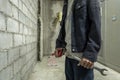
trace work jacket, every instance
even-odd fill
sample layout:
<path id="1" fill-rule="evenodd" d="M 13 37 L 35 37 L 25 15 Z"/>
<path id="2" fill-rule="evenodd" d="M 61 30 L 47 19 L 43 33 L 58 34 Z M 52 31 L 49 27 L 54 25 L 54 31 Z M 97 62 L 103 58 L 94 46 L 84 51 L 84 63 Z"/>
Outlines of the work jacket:
<path id="1" fill-rule="evenodd" d="M 100 49 L 101 43 L 101 21 L 100 8 L 99 1 L 97 0 L 74 0 L 74 2 L 72 6 L 73 18 L 72 23 L 73 25 L 71 27 L 71 50 L 73 54 L 76 53 L 81 53 L 82 51 L 83 55 L 82 57 L 86 58 L 93 62 L 95 62 L 97 60 L 97 56 Z M 67 13 L 68 0 L 64 0 L 63 13 L 62 19 L 61 24 L 60 22 L 61 27 L 58 38 L 57 37 L 56 44 L 56 48 L 65 48 L 67 44 L 65 41 L 65 38 L 67 33 L 65 31 L 65 26 L 66 28 L 65 24 Z"/>

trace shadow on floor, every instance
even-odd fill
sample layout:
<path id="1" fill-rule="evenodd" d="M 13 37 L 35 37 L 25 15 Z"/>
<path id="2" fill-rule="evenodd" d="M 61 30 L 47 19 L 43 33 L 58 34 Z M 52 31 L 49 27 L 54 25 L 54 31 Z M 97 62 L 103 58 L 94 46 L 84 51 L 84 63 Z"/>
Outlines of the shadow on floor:
<path id="1" fill-rule="evenodd" d="M 64 69 L 64 62 L 65 58 L 64 56 L 60 58 L 57 58 L 57 59 L 53 57 L 49 57 L 47 56 L 43 58 L 42 62 L 38 62 L 33 70 L 33 71 L 30 76 L 29 79 L 30 80 L 65 80 Z M 113 71 L 115 70 L 109 69 L 109 68 L 102 65 L 98 63 L 95 63 L 95 65 L 100 67 L 108 69 L 107 75 L 108 74 L 107 76 L 102 76 L 98 71 L 94 70 L 95 78 L 95 80 L 120 80 L 120 73 Z"/>

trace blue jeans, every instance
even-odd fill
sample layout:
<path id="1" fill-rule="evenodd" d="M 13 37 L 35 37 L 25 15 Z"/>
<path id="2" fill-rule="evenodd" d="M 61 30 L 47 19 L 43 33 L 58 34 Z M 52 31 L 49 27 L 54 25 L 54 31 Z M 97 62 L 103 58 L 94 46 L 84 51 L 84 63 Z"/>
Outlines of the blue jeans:
<path id="1" fill-rule="evenodd" d="M 78 62 L 78 61 L 71 59 L 67 57 L 66 56 L 65 65 L 65 70 L 66 80 L 94 80 L 94 78 L 93 69 L 87 69 L 81 66 L 77 66 Z"/>

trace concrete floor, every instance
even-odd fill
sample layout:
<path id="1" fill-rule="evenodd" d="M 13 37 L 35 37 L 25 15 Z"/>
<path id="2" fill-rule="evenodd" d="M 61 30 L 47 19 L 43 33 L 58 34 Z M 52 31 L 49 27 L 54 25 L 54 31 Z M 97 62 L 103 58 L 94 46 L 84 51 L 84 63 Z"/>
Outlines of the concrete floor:
<path id="1" fill-rule="evenodd" d="M 30 76 L 29 79 L 30 80 L 65 80 L 64 71 L 64 58 L 65 60 L 64 56 L 61 58 L 57 58 L 57 59 L 53 57 L 50 58 L 46 57 L 43 58 L 42 62 L 38 62 L 34 69 L 33 70 L 33 71 Z M 95 80 L 120 80 L 120 73 L 116 72 L 115 71 L 104 66 L 98 63 L 94 64 L 97 66 L 102 66 L 100 67 L 108 69 L 107 75 L 108 74 L 107 76 L 102 76 L 99 72 L 95 70 L 94 73 L 95 71 L 94 75 L 95 73 Z"/>

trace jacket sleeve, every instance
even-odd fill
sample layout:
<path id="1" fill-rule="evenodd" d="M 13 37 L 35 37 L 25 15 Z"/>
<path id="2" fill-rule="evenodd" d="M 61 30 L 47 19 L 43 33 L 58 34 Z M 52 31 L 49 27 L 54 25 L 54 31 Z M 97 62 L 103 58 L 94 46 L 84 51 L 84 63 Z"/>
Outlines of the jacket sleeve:
<path id="1" fill-rule="evenodd" d="M 60 23 L 60 27 L 61 25 L 60 31 L 58 37 L 56 41 L 56 48 L 65 48 L 66 47 L 65 36 L 66 35 L 65 30 L 65 20 L 67 12 L 67 0 L 64 0 L 63 12 L 62 19 Z"/>
<path id="2" fill-rule="evenodd" d="M 101 43 L 101 20 L 100 9 L 100 5 L 98 0 L 88 0 L 88 4 L 87 2 L 88 6 L 88 14 L 87 12 L 88 16 L 88 19 L 90 20 L 88 20 L 90 24 L 89 27 L 87 38 L 87 43 L 85 49 L 83 53 L 83 56 L 82 57 L 86 58 L 93 62 L 95 62 L 97 60 L 97 56 L 100 49 Z"/>

